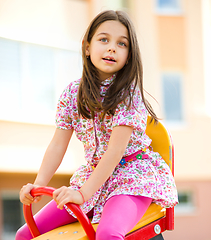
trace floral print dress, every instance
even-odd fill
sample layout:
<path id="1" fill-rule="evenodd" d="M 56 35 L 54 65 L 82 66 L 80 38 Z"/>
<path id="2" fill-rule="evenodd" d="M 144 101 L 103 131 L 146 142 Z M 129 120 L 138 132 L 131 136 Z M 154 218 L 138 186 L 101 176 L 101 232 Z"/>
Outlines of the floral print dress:
<path id="1" fill-rule="evenodd" d="M 84 145 L 86 164 L 79 167 L 70 180 L 70 188 L 77 190 L 85 183 L 92 173 L 94 169 L 107 149 L 108 144 L 112 130 L 116 126 L 122 125 L 133 126 L 133 131 L 123 157 L 136 153 L 142 149 L 146 149 L 147 159 L 137 159 L 126 163 L 122 165 L 118 164 L 112 174 L 107 180 L 93 196 L 81 206 L 82 210 L 86 213 L 94 208 L 92 223 L 98 223 L 101 217 L 104 205 L 107 200 L 113 196 L 122 194 L 129 195 L 140 195 L 152 198 L 154 202 L 166 208 L 175 206 L 178 202 L 177 192 L 174 180 L 171 172 L 168 166 L 159 154 L 149 149 L 151 139 L 145 134 L 148 113 L 143 103 L 139 89 L 135 89 L 133 103 L 129 109 L 123 102 L 119 104 L 113 116 L 107 115 L 102 119 L 102 112 L 96 112 L 93 119 L 85 119 L 78 116 L 77 99 L 77 94 L 80 82 L 80 79 L 70 83 L 63 92 L 59 100 L 57 108 L 56 121 L 57 128 L 62 129 L 74 129 L 76 136 Z M 101 94 L 104 95 L 106 91 L 115 79 L 115 75 L 103 81 L 101 88 Z M 69 213 L 73 215 L 71 211 L 67 209 Z"/>

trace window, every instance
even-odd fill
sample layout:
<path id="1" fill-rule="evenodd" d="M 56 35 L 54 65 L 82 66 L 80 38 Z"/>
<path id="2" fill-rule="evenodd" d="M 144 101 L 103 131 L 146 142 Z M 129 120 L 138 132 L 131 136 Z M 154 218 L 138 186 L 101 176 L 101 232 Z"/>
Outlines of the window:
<path id="1" fill-rule="evenodd" d="M 182 0 L 156 0 L 156 11 L 160 14 L 168 15 L 181 14 L 182 10 L 181 9 L 181 3 L 180 1 Z"/>
<path id="2" fill-rule="evenodd" d="M 183 113 L 183 109 L 182 88 L 182 76 L 181 74 L 173 73 L 164 73 L 162 76 L 162 82 L 163 102 L 164 116 L 165 120 L 169 123 L 180 123 L 184 120 Z"/>
<path id="3" fill-rule="evenodd" d="M 81 58 L 79 52 L 43 46 L 0 38 L 0 102 L 1 106 L 0 119 L 25 122 L 30 122 L 46 124 L 54 124 L 54 120 L 56 105 L 58 99 L 62 91 L 71 81 L 76 80 L 81 77 Z"/>
<path id="4" fill-rule="evenodd" d="M 0 38 L 0 101 L 2 106 L 3 102 L 6 106 L 13 106 L 13 108 L 20 108 L 21 104 L 21 95 L 19 94 L 21 90 L 21 85 L 20 58 L 20 46 L 19 42 L 12 41 Z"/>
<path id="5" fill-rule="evenodd" d="M 28 101 L 30 101 L 31 107 L 36 109 L 40 109 L 40 108 L 52 110 L 54 109 L 55 101 L 55 73 L 54 68 L 55 70 L 54 57 L 54 49 L 44 47 L 36 45 L 28 45 L 28 74 L 29 74 L 28 78 L 28 82 L 30 85 L 30 97 L 22 102 L 28 105 Z"/>
<path id="6" fill-rule="evenodd" d="M 16 232 L 24 223 L 24 221 L 22 211 L 22 205 L 19 200 L 18 194 L 9 193 L 5 193 L 2 197 L 3 216 L 3 235 L 2 240 L 13 240 L 15 237 Z"/>
<path id="7" fill-rule="evenodd" d="M 179 191 L 178 194 L 179 203 L 175 208 L 175 214 L 179 215 L 184 214 L 182 215 L 193 214 L 195 210 L 194 198 L 193 194 L 194 195 L 192 191 Z"/>

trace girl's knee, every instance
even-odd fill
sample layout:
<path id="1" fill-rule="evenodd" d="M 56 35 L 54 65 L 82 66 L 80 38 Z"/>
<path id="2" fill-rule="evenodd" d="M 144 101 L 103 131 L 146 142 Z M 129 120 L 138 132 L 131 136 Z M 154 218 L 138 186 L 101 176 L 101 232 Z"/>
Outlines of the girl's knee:
<path id="1" fill-rule="evenodd" d="M 15 240 L 24 240 L 24 237 L 22 233 L 21 229 L 17 229 L 19 230 L 16 232 Z"/>
<path id="2" fill-rule="evenodd" d="M 32 236 L 27 226 L 25 225 L 23 226 L 19 229 L 18 230 L 16 233 L 15 240 L 28 240 L 32 239 Z"/>

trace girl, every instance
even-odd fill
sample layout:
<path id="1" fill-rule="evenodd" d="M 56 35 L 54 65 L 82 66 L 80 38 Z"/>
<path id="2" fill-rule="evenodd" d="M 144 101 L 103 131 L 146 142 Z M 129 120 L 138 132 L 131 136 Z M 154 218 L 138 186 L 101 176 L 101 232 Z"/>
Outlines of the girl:
<path id="1" fill-rule="evenodd" d="M 65 209 L 65 204 L 69 201 L 80 205 L 84 212 L 93 217 L 92 223 L 99 223 L 96 235 L 96 240 L 105 240 L 122 239 L 136 225 L 152 202 L 159 204 L 164 207 L 171 207 L 177 204 L 177 193 L 174 181 L 169 168 L 159 154 L 152 151 L 149 146 L 151 141 L 145 132 L 148 113 L 157 122 L 157 117 L 149 104 L 144 97 L 143 90 L 142 66 L 139 48 L 134 28 L 129 18 L 123 11 L 106 11 L 101 13 L 92 21 L 85 34 L 82 47 L 83 61 L 83 71 L 82 78 L 69 84 L 60 97 L 57 110 L 56 122 L 57 126 L 54 136 L 46 152 L 41 166 L 34 184 L 27 184 L 20 190 L 20 199 L 23 204 L 28 204 L 39 201 L 39 197 L 33 198 L 29 193 L 34 187 L 47 185 L 60 164 L 65 153 L 74 130 L 79 139 L 84 145 L 87 164 L 80 167 L 71 178 L 69 187 L 62 187 L 56 190 L 53 195 L 54 200 L 42 209 L 35 217 L 36 222 L 42 234 L 56 227 L 76 221 L 72 213 Z M 17 233 L 16 240 L 33 238 L 25 224 Z"/>

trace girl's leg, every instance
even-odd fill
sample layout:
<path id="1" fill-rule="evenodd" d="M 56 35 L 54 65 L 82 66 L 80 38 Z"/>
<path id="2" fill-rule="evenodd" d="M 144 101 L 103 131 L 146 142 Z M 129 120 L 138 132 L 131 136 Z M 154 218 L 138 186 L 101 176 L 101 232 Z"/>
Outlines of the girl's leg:
<path id="1" fill-rule="evenodd" d="M 97 231 L 96 236 L 96 240 L 115 240 L 119 239 L 123 240 L 125 235 L 135 226 L 142 217 L 148 208 L 152 201 L 152 199 L 146 197 L 140 196 L 119 195 L 111 198 L 107 201 L 104 207 L 102 215 Z"/>
<path id="2" fill-rule="evenodd" d="M 69 214 L 65 209 L 62 210 L 58 209 L 56 204 L 54 200 L 53 200 L 49 203 L 37 213 L 34 217 L 35 221 L 40 232 L 42 234 L 61 226 L 77 221 L 77 219 L 76 219 Z M 27 225 L 25 224 L 17 231 L 15 240 L 27 240 L 32 239 L 32 236 Z"/>

